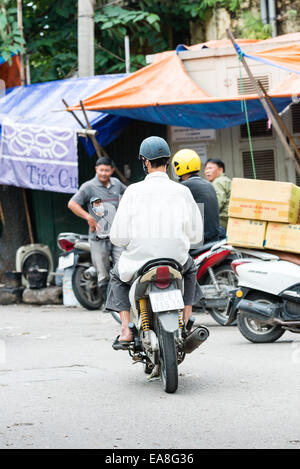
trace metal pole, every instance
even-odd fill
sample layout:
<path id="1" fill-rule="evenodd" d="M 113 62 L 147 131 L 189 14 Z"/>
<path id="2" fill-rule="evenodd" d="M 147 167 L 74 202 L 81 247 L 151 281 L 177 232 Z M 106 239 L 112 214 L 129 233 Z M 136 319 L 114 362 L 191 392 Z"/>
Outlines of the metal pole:
<path id="1" fill-rule="evenodd" d="M 94 12 L 95 0 L 78 0 L 78 73 L 79 77 L 94 76 Z"/>
<path id="2" fill-rule="evenodd" d="M 18 26 L 20 30 L 23 39 L 23 26 L 22 7 L 22 0 L 17 0 L 17 10 Z M 19 57 L 20 61 L 20 73 L 21 85 L 23 86 L 25 83 L 25 75 L 24 60 L 24 56 L 22 52 L 21 52 Z"/>
<path id="3" fill-rule="evenodd" d="M 272 37 L 276 37 L 277 33 L 276 13 L 276 9 L 275 0 L 268 0 L 269 19 L 270 24 L 272 29 Z"/>
<path id="4" fill-rule="evenodd" d="M 260 0 L 260 7 L 261 15 L 261 19 L 264 24 L 267 24 L 268 20 L 267 15 L 267 6 L 266 4 L 267 0 Z"/>
<path id="5" fill-rule="evenodd" d="M 31 84 L 31 80 L 30 67 L 30 58 L 28 54 L 26 56 L 26 84 L 29 85 Z"/>
<path id="6" fill-rule="evenodd" d="M 297 173 L 300 175 L 300 167 L 295 160 L 295 156 L 286 139 L 286 137 L 282 131 L 275 117 L 271 111 L 265 98 L 262 91 L 259 86 L 248 66 L 242 54 L 240 59 L 252 83 L 267 114 L 267 115 L 271 121 L 273 126 L 277 132 L 279 137 L 289 156 L 293 161 L 295 165 Z M 227 34 L 233 45 L 236 50 L 236 44 L 235 39 L 233 35 L 229 29 L 227 29 Z"/>

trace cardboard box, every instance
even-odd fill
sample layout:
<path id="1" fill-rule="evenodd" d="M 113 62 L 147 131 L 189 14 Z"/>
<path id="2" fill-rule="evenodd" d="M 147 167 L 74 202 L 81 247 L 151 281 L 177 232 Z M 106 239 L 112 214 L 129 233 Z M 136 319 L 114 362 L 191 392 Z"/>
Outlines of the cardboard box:
<path id="1" fill-rule="evenodd" d="M 292 183 L 272 181 L 246 179 L 238 178 L 233 178 L 232 185 L 231 195 L 228 212 L 230 217 L 282 222 L 296 224 L 298 219 L 300 203 L 300 188 Z"/>
<path id="2" fill-rule="evenodd" d="M 264 245 L 266 228 L 267 222 L 263 221 L 255 220 L 251 220 L 235 218 L 229 218 L 227 228 L 227 239 L 229 244 L 236 246 L 263 249 Z"/>
<path id="3" fill-rule="evenodd" d="M 300 253 L 300 224 L 286 224 L 280 223 L 268 222 L 267 227 L 265 248 L 290 252 L 296 253 Z"/>

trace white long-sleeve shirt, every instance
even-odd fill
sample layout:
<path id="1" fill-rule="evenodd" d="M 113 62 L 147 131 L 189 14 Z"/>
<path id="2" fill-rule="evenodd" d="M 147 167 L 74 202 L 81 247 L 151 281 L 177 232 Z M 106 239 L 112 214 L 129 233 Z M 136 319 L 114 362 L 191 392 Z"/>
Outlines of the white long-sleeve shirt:
<path id="1" fill-rule="evenodd" d="M 110 235 L 111 243 L 124 248 L 119 260 L 118 268 L 121 280 L 125 282 L 129 282 L 137 270 L 150 260 L 163 257 L 175 259 L 183 266 L 187 260 L 190 244 L 195 244 L 201 241 L 203 236 L 203 223 L 199 208 L 195 202 L 189 189 L 169 179 L 167 173 L 156 171 L 146 176 L 144 181 L 130 185 L 126 190 L 121 200 L 111 228 Z"/>

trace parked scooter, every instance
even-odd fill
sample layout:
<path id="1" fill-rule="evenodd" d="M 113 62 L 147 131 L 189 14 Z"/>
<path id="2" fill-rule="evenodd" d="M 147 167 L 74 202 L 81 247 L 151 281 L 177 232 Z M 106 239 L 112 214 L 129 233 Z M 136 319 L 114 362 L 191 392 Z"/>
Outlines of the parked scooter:
<path id="1" fill-rule="evenodd" d="M 190 253 L 194 259 L 198 269 L 197 274 L 197 280 L 200 286 L 204 296 L 204 300 L 193 308 L 196 311 L 208 311 L 218 324 L 224 325 L 227 320 L 226 311 L 228 303 L 229 294 L 237 285 L 236 275 L 232 268 L 231 262 L 242 254 L 237 253 L 236 249 L 230 245 L 223 238 L 223 240 L 206 244 L 195 250 L 191 250 Z"/>
<path id="2" fill-rule="evenodd" d="M 145 373 L 152 375 L 149 377 L 161 376 L 164 390 L 168 393 L 174 393 L 178 386 L 178 365 L 184 360 L 186 353 L 191 353 L 209 337 L 209 330 L 203 326 L 198 326 L 192 332 L 193 318 L 185 327 L 183 319 L 183 299 L 182 295 L 183 285 L 181 272 L 182 268 L 174 259 L 155 259 L 148 262 L 138 271 L 130 288 L 129 296 L 131 307 L 131 321 L 129 325 L 133 335 L 133 342 L 126 346 L 134 362 L 143 362 Z"/>
<path id="3" fill-rule="evenodd" d="M 226 325 L 230 325 L 237 317 L 237 326 L 244 337 L 253 343 L 267 343 L 277 341 L 286 330 L 300 334 L 300 263 L 299 256 L 295 256 L 284 253 L 276 255 L 266 252 L 259 255 L 260 259 L 248 258 L 242 258 L 231 262 L 238 279 L 238 288 L 233 293 L 226 312 L 228 319 Z"/>
<path id="4" fill-rule="evenodd" d="M 62 265 L 73 268 L 72 281 L 72 287 L 74 294 L 80 305 L 89 310 L 99 310 L 104 304 L 105 299 L 98 287 L 97 271 L 96 270 L 92 263 L 90 249 L 89 239 L 88 235 L 81 235 L 76 233 L 69 232 L 65 233 L 60 233 L 57 238 L 57 245 L 62 252 L 61 257 L 63 257 Z M 112 317 L 119 323 L 121 323 L 120 317 L 117 312 L 111 312 Z"/>
<path id="5" fill-rule="evenodd" d="M 63 251 L 63 260 L 62 264 L 66 267 L 73 267 L 72 282 L 72 286 L 74 294 L 80 304 L 85 308 L 89 310 L 95 310 L 100 308 L 104 300 L 98 289 L 97 274 L 96 270 L 92 263 L 88 235 L 82 235 L 75 233 L 60 233 L 57 238 L 57 244 L 60 250 Z"/>

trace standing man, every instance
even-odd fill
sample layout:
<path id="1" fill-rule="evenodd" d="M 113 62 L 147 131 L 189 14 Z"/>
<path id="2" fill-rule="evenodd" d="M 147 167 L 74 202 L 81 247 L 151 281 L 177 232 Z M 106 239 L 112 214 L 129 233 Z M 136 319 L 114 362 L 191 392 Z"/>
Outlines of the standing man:
<path id="1" fill-rule="evenodd" d="M 95 168 L 96 176 L 90 180 L 83 183 L 79 189 L 72 197 L 68 203 L 68 208 L 76 215 L 86 220 L 89 226 L 89 236 L 92 262 L 97 271 L 98 277 L 98 282 L 101 294 L 106 298 L 106 292 L 109 279 L 110 262 L 109 258 L 112 254 L 113 262 L 117 262 L 120 256 L 122 249 L 111 244 L 109 237 L 110 227 L 120 201 L 120 197 L 124 194 L 126 187 L 119 179 L 112 177 L 115 166 L 111 159 L 105 157 L 101 157 L 96 161 Z M 87 211 L 82 207 L 87 206 Z"/>
<path id="2" fill-rule="evenodd" d="M 215 190 L 211 184 L 200 177 L 198 173 L 201 168 L 201 161 L 199 156 L 193 149 L 182 149 L 173 156 L 172 163 L 177 176 L 179 176 L 181 184 L 189 188 L 195 201 L 200 207 L 204 223 L 204 244 L 211 242 L 217 242 L 219 239 L 219 215 L 218 202 Z"/>
<path id="3" fill-rule="evenodd" d="M 205 164 L 205 169 L 204 171 L 206 179 L 213 184 L 217 195 L 219 206 L 219 210 L 220 224 L 224 229 L 226 233 L 228 218 L 228 210 L 229 202 L 231 191 L 231 182 L 230 178 L 226 176 L 225 171 L 225 165 L 223 161 L 219 159 L 208 159 Z"/>

